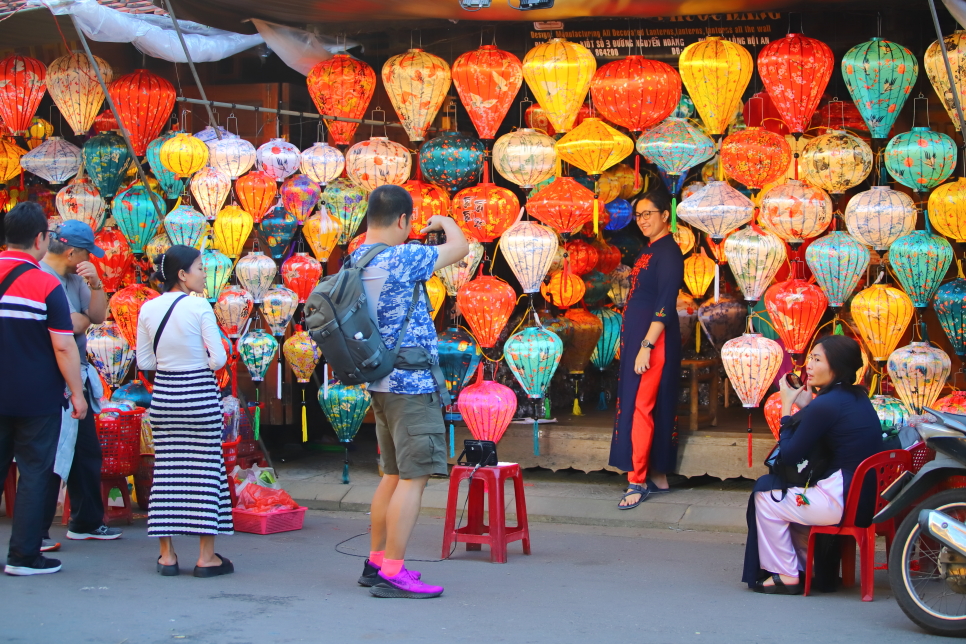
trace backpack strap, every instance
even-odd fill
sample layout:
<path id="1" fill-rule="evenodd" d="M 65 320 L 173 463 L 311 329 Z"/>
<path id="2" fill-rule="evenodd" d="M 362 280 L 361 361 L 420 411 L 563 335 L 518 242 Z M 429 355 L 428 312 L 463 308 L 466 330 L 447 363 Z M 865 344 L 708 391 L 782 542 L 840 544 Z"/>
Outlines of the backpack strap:
<path id="1" fill-rule="evenodd" d="M 394 356 L 398 355 L 400 349 L 410 322 L 413 315 L 421 294 L 425 294 L 427 305 L 427 309 L 430 305 L 430 300 L 425 281 L 421 281 L 414 284 L 413 296 L 410 305 L 408 309 L 392 352 Z M 430 370 L 436 383 L 440 398 L 444 405 L 449 406 L 452 402 L 449 392 L 446 386 L 444 375 L 438 363 L 431 363 L 427 368 Z"/>
<path id="2" fill-rule="evenodd" d="M 357 268 L 364 268 L 379 254 L 390 247 L 388 244 L 382 243 L 375 244 L 362 255 L 357 262 L 352 263 L 350 264 Z"/>
<path id="3" fill-rule="evenodd" d="M 187 297 L 187 294 L 181 294 L 172 304 L 162 319 L 157 331 L 156 331 L 153 343 L 153 349 L 156 354 L 163 331 L 174 309 L 180 301 Z"/>
<path id="4" fill-rule="evenodd" d="M 27 271 L 38 268 L 28 263 L 21 263 L 9 272 L 0 284 L 0 297 L 2 297 L 14 282 Z"/>

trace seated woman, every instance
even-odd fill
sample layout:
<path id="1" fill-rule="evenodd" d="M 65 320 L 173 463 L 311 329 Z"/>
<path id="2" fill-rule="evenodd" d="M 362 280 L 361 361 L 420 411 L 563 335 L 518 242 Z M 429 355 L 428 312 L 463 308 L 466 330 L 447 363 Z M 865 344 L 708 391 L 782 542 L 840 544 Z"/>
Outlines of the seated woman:
<path id="1" fill-rule="evenodd" d="M 829 456 L 828 466 L 807 487 L 788 487 L 786 494 L 780 477 L 770 474 L 758 479 L 748 512 L 749 534 L 747 541 L 743 581 L 758 593 L 800 595 L 802 588 L 799 572 L 804 569 L 809 525 L 837 525 L 842 519 L 844 505 L 855 469 L 862 461 L 883 449 L 880 422 L 864 388 L 853 384 L 862 365 L 861 349 L 855 339 L 833 334 L 818 340 L 809 356 L 806 368 L 807 380 L 802 388 L 793 389 L 783 376 L 780 383 L 782 406 L 780 453 L 784 463 L 798 463 L 813 454 L 816 447 L 822 445 Z M 794 403 L 801 409 L 794 417 L 790 415 Z"/>

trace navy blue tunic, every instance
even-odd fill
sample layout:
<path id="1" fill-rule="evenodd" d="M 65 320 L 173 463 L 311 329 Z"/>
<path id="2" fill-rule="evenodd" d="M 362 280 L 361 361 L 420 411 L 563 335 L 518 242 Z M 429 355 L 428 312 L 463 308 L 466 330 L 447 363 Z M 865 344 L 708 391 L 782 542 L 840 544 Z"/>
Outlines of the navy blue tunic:
<path id="1" fill-rule="evenodd" d="M 652 321 L 664 322 L 664 342 L 665 360 L 660 381 L 657 399 L 653 412 L 654 432 L 650 456 L 650 467 L 659 472 L 672 472 L 676 466 L 677 445 L 675 428 L 680 380 L 681 340 L 679 321 L 676 308 L 677 296 L 683 281 L 683 254 L 671 235 L 669 234 L 645 246 L 635 263 L 631 277 L 631 288 L 625 308 L 623 318 L 615 426 L 612 441 L 609 464 L 624 471 L 633 471 L 632 427 L 636 398 L 641 376 L 634 371 L 635 360 Z"/>

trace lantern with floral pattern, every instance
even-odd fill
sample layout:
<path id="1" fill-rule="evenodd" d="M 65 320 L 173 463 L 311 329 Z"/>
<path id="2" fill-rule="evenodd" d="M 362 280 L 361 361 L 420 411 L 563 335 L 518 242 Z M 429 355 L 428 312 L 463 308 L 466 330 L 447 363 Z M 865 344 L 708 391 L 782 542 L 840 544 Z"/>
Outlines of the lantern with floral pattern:
<path id="1" fill-rule="evenodd" d="M 94 264 L 106 292 L 111 293 L 115 292 L 121 287 L 121 281 L 134 259 L 129 246 L 121 232 L 114 228 L 107 227 L 95 234 L 95 245 L 104 251 L 104 258 L 97 258 L 92 253 L 90 261 Z"/>
<path id="2" fill-rule="evenodd" d="M 489 181 L 488 164 L 484 163 L 483 179 L 478 185 L 463 189 L 454 196 L 452 203 L 453 218 L 467 236 L 481 242 L 491 242 L 502 234 L 516 219 L 520 210 L 520 205 L 515 193 L 505 188 L 499 187 Z"/>
<path id="3" fill-rule="evenodd" d="M 310 95 L 320 114 L 356 119 L 363 117 L 375 91 L 376 77 L 374 70 L 367 64 L 344 53 L 339 53 L 315 65 L 308 74 L 307 82 Z M 333 139 L 337 145 L 350 146 L 359 123 L 348 121 L 326 121 L 327 126 Z M 320 184 L 326 183 L 312 177 Z"/>
<path id="4" fill-rule="evenodd" d="M 300 303 L 304 303 L 318 283 L 322 273 L 322 264 L 307 253 L 297 252 L 281 265 L 281 274 L 284 285 L 296 293 Z"/>
<path id="5" fill-rule="evenodd" d="M 53 136 L 20 158 L 20 164 L 23 169 L 38 176 L 54 185 L 63 184 L 71 177 L 77 174 L 81 166 L 81 149 L 60 137 Z"/>
<path id="6" fill-rule="evenodd" d="M 773 103 L 791 132 L 798 138 L 806 130 L 832 75 L 834 63 L 834 56 L 830 48 L 822 42 L 794 32 L 782 38 L 774 40 L 763 48 L 758 56 L 759 73 Z"/>
<path id="7" fill-rule="evenodd" d="M 953 249 L 945 238 L 925 231 L 917 230 L 899 238 L 890 245 L 888 256 L 889 262 L 904 291 L 910 296 L 915 307 L 921 309 L 928 306 L 953 260 Z"/>
<path id="8" fill-rule="evenodd" d="M 570 177 L 559 177 L 531 197 L 527 204 L 527 209 L 530 214 L 560 233 L 569 234 L 576 232 L 587 222 L 593 218 L 594 194 Z"/>
<path id="9" fill-rule="evenodd" d="M 912 342 L 907 346 L 893 351 L 887 362 L 888 372 L 898 395 L 908 408 L 917 414 L 923 413 L 926 408 L 932 406 L 939 397 L 950 373 L 951 362 L 949 356 L 943 351 L 932 346 L 927 342 Z"/>
<path id="10" fill-rule="evenodd" d="M 966 356 L 966 280 L 961 276 L 939 287 L 932 302 L 940 323 L 956 354 L 962 361 Z"/>
<path id="11" fill-rule="evenodd" d="M 347 178 L 343 177 L 329 183 L 323 194 L 323 199 L 326 205 L 328 212 L 337 218 L 343 228 L 339 238 L 339 245 L 346 245 L 355 234 L 365 215 L 367 207 L 367 195 L 365 191 Z"/>
<path id="12" fill-rule="evenodd" d="M 47 70 L 46 87 L 55 104 L 72 129 L 75 135 L 83 135 L 89 131 L 104 101 L 104 95 L 93 66 L 86 55 L 72 53 L 53 60 Z M 106 83 L 110 84 L 113 78 L 113 73 L 109 63 L 94 55 L 94 60 Z"/>
<path id="13" fill-rule="evenodd" d="M 341 228 L 339 221 L 322 208 L 320 211 L 307 219 L 303 227 L 303 234 L 317 260 L 321 262 L 326 262 L 337 244 Z"/>
<path id="14" fill-rule="evenodd" d="M 213 307 L 216 318 L 220 327 L 230 339 L 236 339 L 240 337 L 253 310 L 254 301 L 250 293 L 240 286 L 230 285 L 222 289 Z"/>
<path id="15" fill-rule="evenodd" d="M 299 224 L 304 224 L 321 198 L 322 194 L 321 186 L 305 175 L 297 174 L 289 177 L 282 184 L 279 190 L 282 204 L 287 212 L 296 218 Z"/>
<path id="16" fill-rule="evenodd" d="M 82 148 L 82 156 L 86 172 L 106 202 L 110 202 L 115 196 L 123 181 L 124 173 L 131 162 L 131 158 L 123 138 L 112 132 L 93 136 L 85 142 Z M 4 174 L 0 172 L 0 180 L 10 180 Z M 6 144 L 5 140 L 0 139 L 0 144 Z M 19 173 L 19 157 L 17 167 Z"/>
<path id="17" fill-rule="evenodd" d="M 15 55 L 0 60 L 0 117 L 5 125 L 16 134 L 24 134 L 30 126 L 33 117 L 37 110 L 46 90 L 45 80 L 47 72 L 46 66 L 39 60 L 25 56 Z"/>
<path id="18" fill-rule="evenodd" d="M 139 312 L 144 303 L 159 296 L 158 292 L 142 284 L 136 284 L 119 290 L 110 298 L 109 305 L 111 315 L 115 321 L 121 334 L 130 346 L 137 346 L 137 327 Z"/>
<path id="19" fill-rule="evenodd" d="M 885 164 L 888 171 L 896 181 L 916 192 L 926 193 L 944 182 L 954 172 L 957 161 L 957 148 L 952 138 L 944 134 L 936 132 L 927 127 L 913 127 L 911 131 L 899 134 L 890 140 L 885 151 Z"/>
<path id="20" fill-rule="evenodd" d="M 254 166 L 256 159 L 256 151 L 254 145 L 242 138 L 224 138 L 208 143 L 209 151 L 209 162 L 212 168 L 222 173 L 231 180 L 235 180 L 245 174 Z"/>
<path id="21" fill-rule="evenodd" d="M 135 154 L 143 156 L 149 143 L 158 136 L 174 109 L 176 93 L 173 85 L 165 79 L 144 69 L 140 69 L 116 79 L 109 88 L 119 116 L 130 135 Z M 187 175 L 192 173 L 178 173 Z"/>
<path id="22" fill-rule="evenodd" d="M 864 141 L 845 131 L 833 130 L 814 138 L 805 146 L 799 161 L 801 171 L 806 182 L 820 188 L 833 195 L 839 195 L 858 185 L 868 177 L 872 170 L 873 158 L 872 150 Z"/>
<path id="23" fill-rule="evenodd" d="M 556 132 L 562 133 L 570 131 L 574 127 L 579 109 L 584 102 L 597 66 L 593 54 L 584 46 L 559 38 L 554 38 L 546 42 L 538 44 L 527 53 L 523 61 L 523 76 Z"/>
<path id="24" fill-rule="evenodd" d="M 801 355 L 807 351 L 809 343 L 828 305 L 828 301 L 821 288 L 802 279 L 794 279 L 777 283 L 768 288 L 764 295 L 765 306 L 770 318 L 788 353 Z"/>
<path id="25" fill-rule="evenodd" d="M 235 273 L 241 286 L 250 293 L 256 305 L 262 303 L 264 294 L 271 288 L 278 269 L 274 261 L 261 252 L 251 252 L 238 260 L 235 269 Z"/>
<path id="26" fill-rule="evenodd" d="M 742 96 L 754 71 L 754 62 L 749 52 L 742 46 L 716 36 L 710 36 L 703 40 L 689 45 L 680 53 L 678 70 L 692 100 L 709 134 L 716 136 L 723 134 L 739 108 Z"/>
<path id="27" fill-rule="evenodd" d="M 216 217 L 213 225 L 214 241 L 214 247 L 233 259 L 239 257 L 253 228 L 253 217 L 237 206 L 229 205 L 220 211 Z"/>
<path id="28" fill-rule="evenodd" d="M 478 49 L 464 53 L 455 60 L 452 67 L 452 80 L 480 138 L 484 140 L 493 140 L 498 129 L 523 83 L 522 65 L 519 59 L 511 53 L 499 49 L 494 45 L 483 45 Z"/>
<path id="29" fill-rule="evenodd" d="M 729 135 L 721 144 L 721 160 L 726 174 L 752 190 L 756 190 L 779 179 L 786 171 L 792 158 L 790 146 L 784 137 L 764 129 L 755 127 L 750 127 Z"/>
<path id="30" fill-rule="evenodd" d="M 279 184 L 299 169 L 301 158 L 298 148 L 294 145 L 280 138 L 274 138 L 259 147 L 256 151 L 256 167 L 267 174 Z"/>
<path id="31" fill-rule="evenodd" d="M 680 100 L 682 87 L 680 76 L 674 68 L 663 62 L 648 59 L 638 55 L 630 55 L 623 59 L 610 62 L 598 68 L 591 81 L 590 90 L 594 104 L 604 118 L 635 133 L 644 131 L 665 119 L 673 112 Z"/>
<path id="32" fill-rule="evenodd" d="M 298 296 L 293 290 L 277 285 L 271 288 L 263 294 L 262 305 L 262 312 L 273 333 L 277 337 L 282 337 L 298 306 Z"/>
<path id="33" fill-rule="evenodd" d="M 58 212 L 63 219 L 76 219 L 85 223 L 97 232 L 103 224 L 106 205 L 97 190 L 87 178 L 76 178 L 57 193 L 55 201 Z"/>
<path id="34" fill-rule="evenodd" d="M 709 235 L 715 243 L 719 242 L 740 226 L 750 221 L 754 212 L 754 203 L 724 181 L 710 181 L 707 185 L 680 203 L 677 209 L 678 216 L 687 223 Z"/>
<path id="35" fill-rule="evenodd" d="M 827 229 L 833 218 L 833 207 L 830 197 L 820 188 L 809 186 L 799 181 L 790 180 L 767 191 L 761 202 L 760 215 L 761 224 L 787 242 L 794 248 L 803 243 L 805 239 L 813 238 L 821 234 Z"/>
<path id="36" fill-rule="evenodd" d="M 856 294 L 851 303 L 851 310 L 854 321 L 874 360 L 885 361 L 894 350 L 912 318 L 914 305 L 909 297 L 899 289 L 881 284 L 875 284 Z"/>
<path id="37" fill-rule="evenodd" d="M 523 128 L 506 134 L 497 139 L 493 149 L 493 159 L 494 167 L 501 176 L 524 189 L 529 189 L 553 176 L 557 158 L 554 139 L 536 130 Z"/>
<path id="38" fill-rule="evenodd" d="M 205 167 L 208 161 L 209 153 L 208 147 L 199 139 L 190 135 L 178 132 L 172 137 L 164 141 L 158 152 L 161 163 L 165 168 L 175 174 L 177 178 L 189 177 Z"/>
<path id="39" fill-rule="evenodd" d="M 522 288 L 523 293 L 534 293 L 540 291 L 540 286 L 553 260 L 558 243 L 556 234 L 550 228 L 528 221 L 521 221 L 505 231 L 500 240 L 500 248 Z"/>
<path id="40" fill-rule="evenodd" d="M 161 221 L 149 190 L 142 185 L 138 184 L 122 192 L 113 200 L 111 210 L 118 227 L 130 246 L 132 253 L 142 253 L 144 246 L 158 231 Z"/>
<path id="41" fill-rule="evenodd" d="M 870 262 L 870 253 L 866 246 L 857 241 L 847 233 L 842 231 L 833 231 L 809 245 L 805 252 L 806 262 L 819 285 L 827 296 L 830 306 L 836 309 L 841 308 L 854 291 Z"/>
<path id="42" fill-rule="evenodd" d="M 853 47 L 843 55 L 841 66 L 843 78 L 851 95 L 874 139 L 886 139 L 898 115 L 909 96 L 918 76 L 919 66 L 916 58 L 906 47 L 877 37 Z"/>
<path id="43" fill-rule="evenodd" d="M 853 237 L 877 250 L 885 250 L 898 238 L 915 230 L 916 210 L 911 198 L 907 194 L 893 190 L 885 186 L 874 186 L 869 190 L 858 194 L 850 199 L 845 212 L 845 222 L 849 232 Z"/>
<path id="44" fill-rule="evenodd" d="M 727 341 L 721 349 L 722 362 L 731 384 L 745 408 L 753 408 L 758 406 L 777 374 L 783 360 L 783 352 L 780 345 L 776 342 L 756 333 L 746 333 L 741 336 Z"/>
<path id="45" fill-rule="evenodd" d="M 456 297 L 457 306 L 467 321 L 481 347 L 489 348 L 495 345 L 513 310 L 516 300 L 516 293 L 504 280 L 490 276 L 480 276 L 460 287 Z"/>
<path id="46" fill-rule="evenodd" d="M 484 255 L 484 249 L 482 244 L 474 240 L 469 240 L 469 250 L 466 256 L 456 263 L 440 268 L 436 272 L 443 282 L 449 296 L 456 297 L 459 291 L 474 275 Z"/>
<path id="47" fill-rule="evenodd" d="M 412 161 L 410 153 L 404 146 L 385 137 L 374 137 L 356 144 L 347 151 L 345 159 L 346 174 L 351 180 L 369 192 L 382 185 L 402 185 L 410 176 Z"/>
<path id="48" fill-rule="evenodd" d="M 198 171 L 192 178 L 190 188 L 191 193 L 194 198 L 198 208 L 209 221 L 214 221 L 218 212 L 222 209 L 227 198 L 231 191 L 231 181 L 228 175 L 210 165 Z"/>
<path id="49" fill-rule="evenodd" d="M 434 216 L 449 216 L 451 209 L 451 201 L 445 190 L 433 184 L 422 181 L 418 178 L 405 182 L 402 187 L 409 193 L 413 200 L 413 212 L 411 220 L 411 230 L 409 236 L 412 240 L 425 238 L 426 234 L 421 232 L 426 226 L 430 218 Z"/>
<path id="50" fill-rule="evenodd" d="M 451 196 L 463 188 L 468 186 L 478 178 L 483 166 L 485 147 L 479 140 L 460 132 L 443 132 L 421 146 L 419 154 L 419 164 L 424 180 L 446 189 Z"/>
<path id="51" fill-rule="evenodd" d="M 785 245 L 776 235 L 767 231 L 756 231 L 752 226 L 737 231 L 725 240 L 724 249 L 732 272 L 746 300 L 753 302 L 757 302 L 774 277 L 786 258 Z"/>
<path id="52" fill-rule="evenodd" d="M 451 72 L 448 64 L 441 58 L 416 47 L 403 54 L 390 57 L 382 67 L 382 78 L 385 89 L 410 140 L 414 142 L 423 141 L 427 130 L 442 105 L 451 84 Z"/>
<path id="53" fill-rule="evenodd" d="M 195 248 L 208 231 L 208 225 L 205 217 L 200 212 L 189 206 L 183 205 L 174 209 L 164 217 L 163 224 L 171 244 L 184 245 Z"/>
<path id="54" fill-rule="evenodd" d="M 300 171 L 321 186 L 324 186 L 341 175 L 345 166 L 345 157 L 340 150 L 323 142 L 318 142 L 301 153 Z"/>
<path id="55" fill-rule="evenodd" d="M 218 298 L 228 281 L 231 275 L 233 267 L 233 262 L 228 256 L 216 249 L 211 248 L 203 251 L 201 256 L 203 268 L 205 268 L 206 276 L 205 282 L 206 286 L 206 295 L 209 302 L 215 302 Z"/>

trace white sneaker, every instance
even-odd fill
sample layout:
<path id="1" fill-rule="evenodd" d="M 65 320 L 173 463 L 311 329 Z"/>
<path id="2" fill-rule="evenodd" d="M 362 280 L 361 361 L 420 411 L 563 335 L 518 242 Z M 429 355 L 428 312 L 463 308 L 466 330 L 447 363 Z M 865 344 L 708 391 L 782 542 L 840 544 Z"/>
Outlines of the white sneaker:
<path id="1" fill-rule="evenodd" d="M 66 534 L 66 538 L 73 540 L 87 540 L 91 539 L 100 540 L 113 540 L 121 537 L 122 531 L 117 528 L 112 528 L 105 525 L 102 525 L 95 530 L 85 533 L 81 533 L 68 530 Z"/>

